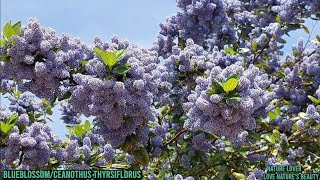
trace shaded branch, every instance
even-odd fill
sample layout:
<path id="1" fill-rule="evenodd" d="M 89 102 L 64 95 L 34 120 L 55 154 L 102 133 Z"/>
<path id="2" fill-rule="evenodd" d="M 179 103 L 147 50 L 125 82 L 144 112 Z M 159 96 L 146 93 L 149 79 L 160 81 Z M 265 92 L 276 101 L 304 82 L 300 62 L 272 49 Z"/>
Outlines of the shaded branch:
<path id="1" fill-rule="evenodd" d="M 188 131 L 186 130 L 188 129 L 184 128 L 180 130 L 174 137 L 164 144 L 164 146 L 166 146 L 173 142 L 178 138 L 179 138 L 179 136 Z"/>
<path id="2" fill-rule="evenodd" d="M 291 135 L 288 139 L 288 142 L 292 141 L 297 138 L 308 130 L 309 129 L 303 129 L 303 130 L 296 134 Z"/>

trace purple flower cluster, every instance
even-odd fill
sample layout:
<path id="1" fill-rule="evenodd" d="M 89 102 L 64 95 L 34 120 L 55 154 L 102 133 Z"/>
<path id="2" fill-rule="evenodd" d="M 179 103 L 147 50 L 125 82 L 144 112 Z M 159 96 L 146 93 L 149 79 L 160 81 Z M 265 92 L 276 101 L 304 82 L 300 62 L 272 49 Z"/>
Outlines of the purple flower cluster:
<path id="1" fill-rule="evenodd" d="M 194 1 L 188 0 L 177 0 L 178 6 L 181 10 L 175 15 L 167 18 L 166 22 L 160 24 L 161 29 L 159 37 L 157 44 L 159 49 L 159 54 L 165 56 L 171 53 L 172 47 L 176 38 L 178 37 L 184 40 L 191 38 L 196 44 L 201 45 L 205 45 L 208 47 L 220 46 L 221 47 L 227 43 L 234 43 L 237 39 L 235 30 L 230 26 L 227 15 L 225 11 L 223 1 L 219 0 L 198 0 Z"/>
<path id="2" fill-rule="evenodd" d="M 5 163 L 9 164 L 22 158 L 23 158 L 22 164 L 32 169 L 45 167 L 49 161 L 52 156 L 53 158 L 53 146 L 59 146 L 62 142 L 51 130 L 48 126 L 42 123 L 35 122 L 31 126 L 27 127 L 24 133 L 20 134 L 15 132 L 10 134 L 9 138 L 6 144 L 8 145 L 4 148 L 5 154 Z"/>
<path id="3" fill-rule="evenodd" d="M 256 123 L 254 118 L 265 114 L 265 108 L 274 97 L 274 93 L 270 92 L 266 90 L 270 83 L 266 74 L 263 74 L 259 69 L 252 65 L 246 70 L 238 63 L 225 67 L 225 70 L 215 66 L 211 71 L 209 78 L 199 77 L 197 79 L 197 85 L 192 93 L 188 96 L 189 102 L 184 104 L 185 107 L 188 112 L 188 119 L 185 123 L 184 126 L 192 131 L 196 131 L 203 128 L 206 131 L 211 133 L 228 137 L 229 139 L 236 140 L 238 134 L 245 130 L 254 130 L 256 126 Z M 239 74 L 240 76 L 238 85 L 236 89 L 240 96 L 241 100 L 235 102 L 229 101 L 224 104 L 222 100 L 226 98 L 223 94 L 215 94 L 209 95 L 207 92 L 216 80 L 223 82 L 233 74 Z"/>
<path id="4" fill-rule="evenodd" d="M 55 96 L 57 90 L 60 85 L 60 80 L 70 78 L 70 74 L 71 70 L 80 66 L 79 60 L 85 60 L 92 56 L 92 50 L 90 50 L 78 39 L 71 39 L 65 34 L 60 40 L 52 28 L 43 28 L 36 19 L 30 17 L 27 27 L 21 28 L 20 36 L 13 36 L 14 46 L 7 51 L 11 61 L 8 63 L 1 64 L 1 69 L 5 69 L 5 72 L 9 72 L 5 78 L 17 80 L 17 81 L 24 80 L 24 82 L 18 86 L 20 91 L 30 91 L 40 97 L 51 99 Z"/>
<path id="5" fill-rule="evenodd" d="M 97 38 L 95 42 L 96 46 L 105 50 L 126 49 L 127 53 L 123 60 L 118 63 L 123 64 L 128 63 L 131 67 L 124 80 L 120 80 L 115 77 L 111 77 L 107 76 L 105 65 L 96 57 L 88 61 L 86 68 L 88 74 L 83 74 L 77 73 L 72 76 L 77 85 L 71 88 L 72 95 L 70 99 L 71 111 L 83 114 L 87 116 L 95 116 L 96 121 L 99 125 L 100 130 L 113 145 L 117 146 L 123 143 L 126 137 L 130 135 L 134 132 L 143 131 L 143 125 L 155 118 L 152 106 L 154 95 L 158 91 L 157 89 L 159 82 L 160 73 L 156 69 L 158 61 L 157 52 L 146 49 L 141 49 L 133 45 L 126 44 L 126 41 L 121 41 L 117 38 L 113 38 L 111 43 L 103 43 Z"/>

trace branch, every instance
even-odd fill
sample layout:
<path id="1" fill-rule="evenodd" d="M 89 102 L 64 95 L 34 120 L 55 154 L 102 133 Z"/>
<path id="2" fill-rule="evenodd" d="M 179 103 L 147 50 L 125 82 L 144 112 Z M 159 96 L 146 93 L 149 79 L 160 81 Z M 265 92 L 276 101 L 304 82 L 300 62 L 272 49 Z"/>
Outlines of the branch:
<path id="1" fill-rule="evenodd" d="M 188 131 L 186 130 L 188 129 L 184 128 L 180 130 L 174 137 L 164 144 L 164 146 L 166 146 L 173 142 L 174 141 L 178 138 L 179 138 L 179 136 Z"/>
<path id="2" fill-rule="evenodd" d="M 253 65 L 254 63 L 262 54 L 265 49 L 266 49 L 270 42 L 272 38 L 270 38 L 259 52 L 257 56 L 256 55 L 255 53 L 254 58 L 253 60 L 252 63 Z"/>
<path id="3" fill-rule="evenodd" d="M 315 53 L 316 53 L 316 50 L 312 51 L 308 56 L 309 57 Z"/>
<path id="4" fill-rule="evenodd" d="M 288 139 L 288 142 L 292 141 L 297 138 L 308 130 L 309 129 L 303 129 L 303 130 L 296 134 L 291 135 Z"/>

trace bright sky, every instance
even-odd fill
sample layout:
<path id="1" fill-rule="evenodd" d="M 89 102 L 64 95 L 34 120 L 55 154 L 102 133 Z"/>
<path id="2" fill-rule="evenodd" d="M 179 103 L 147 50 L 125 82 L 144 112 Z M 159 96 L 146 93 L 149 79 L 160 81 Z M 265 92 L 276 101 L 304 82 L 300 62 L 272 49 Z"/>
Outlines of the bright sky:
<path id="1" fill-rule="evenodd" d="M 98 36 L 105 40 L 109 41 L 109 38 L 114 35 L 127 39 L 132 43 L 145 47 L 149 46 L 154 41 L 159 30 L 159 23 L 163 22 L 167 16 L 174 14 L 177 10 L 175 0 L 97 0 L 93 1 L 83 0 L 53 0 L 49 1 L 39 0 L 0 0 L 1 4 L 1 29 L 10 19 L 14 22 L 21 21 L 25 25 L 30 17 L 34 17 L 38 19 L 43 26 L 54 28 L 58 35 L 65 32 L 69 34 L 73 37 L 78 37 L 87 44 L 93 44 L 94 37 Z M 67 131 L 64 124 L 59 120 L 60 112 L 55 107 L 53 118 L 55 122 L 50 124 L 53 130 L 63 138 Z M 291 44 L 295 44 L 300 37 L 302 37 L 307 40 L 308 36 L 302 29 L 291 33 L 291 37 L 286 37 L 288 44 L 285 48 L 285 52 L 291 52 Z M 318 23 L 314 34 L 319 34 L 320 27 Z M 311 21 L 308 21 L 307 25 L 311 32 L 312 26 Z M 7 104 L 7 101 L 2 100 L 2 104 Z M 313 35 L 310 39 L 314 39 Z"/>
<path id="2" fill-rule="evenodd" d="M 56 30 L 57 33 L 60 34 L 65 32 L 74 37 L 80 37 L 84 42 L 92 44 L 95 35 L 107 40 L 114 34 L 122 38 L 127 38 L 131 42 L 141 46 L 145 46 L 150 45 L 153 40 L 155 40 L 156 35 L 159 30 L 159 23 L 164 21 L 166 17 L 174 14 L 177 10 L 175 0 L 96 0 L 92 1 L 84 0 L 53 0 L 49 1 L 39 0 L 1 0 L 1 28 L 7 21 L 12 20 L 13 22 L 22 21 L 25 25 L 30 16 L 38 19 L 43 26 L 50 27 Z"/>

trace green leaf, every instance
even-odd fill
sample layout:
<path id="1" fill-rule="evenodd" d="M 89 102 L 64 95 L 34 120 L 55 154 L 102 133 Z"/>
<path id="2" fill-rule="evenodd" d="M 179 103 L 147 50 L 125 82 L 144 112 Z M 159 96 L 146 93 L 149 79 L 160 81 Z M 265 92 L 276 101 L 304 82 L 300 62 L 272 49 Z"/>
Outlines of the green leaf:
<path id="1" fill-rule="evenodd" d="M 104 154 L 102 152 L 101 154 L 93 156 L 90 157 L 88 161 L 88 164 L 92 165 L 96 163 L 98 160 L 102 158 Z"/>
<path id="2" fill-rule="evenodd" d="M 313 125 L 313 123 L 314 125 L 316 121 L 314 120 L 310 120 L 304 125 L 307 127 L 309 127 Z"/>
<path id="3" fill-rule="evenodd" d="M 6 134 L 11 130 L 14 125 L 15 124 L 6 124 L 2 121 L 0 121 L 0 128 L 3 133 Z"/>
<path id="4" fill-rule="evenodd" d="M 11 116 L 8 120 L 6 124 L 15 124 L 18 119 L 18 113 L 15 113 L 12 115 Z"/>
<path id="5" fill-rule="evenodd" d="M 6 43 L 4 40 L 0 40 L 0 46 L 4 46 Z"/>
<path id="6" fill-rule="evenodd" d="M 208 96 L 210 96 L 214 94 L 215 94 L 219 93 L 213 88 L 211 88 L 206 91 L 206 92 Z"/>
<path id="7" fill-rule="evenodd" d="M 259 134 L 253 131 L 248 131 L 248 136 L 253 139 L 255 140 L 259 140 L 260 139 Z"/>
<path id="8" fill-rule="evenodd" d="M 82 136 L 85 132 L 85 131 L 81 125 L 76 125 L 75 129 L 74 130 L 75 135 L 78 136 Z"/>
<path id="9" fill-rule="evenodd" d="M 66 127 L 69 131 L 74 132 L 74 128 L 70 127 L 71 126 L 66 126 Z"/>
<path id="10" fill-rule="evenodd" d="M 298 51 L 298 50 L 295 49 L 293 52 L 293 55 L 296 57 L 300 55 Z"/>
<path id="11" fill-rule="evenodd" d="M 316 35 L 316 39 L 320 42 L 320 35 Z"/>
<path id="12" fill-rule="evenodd" d="M 215 79 L 214 82 L 221 87 L 223 87 L 223 84 L 219 81 Z"/>
<path id="13" fill-rule="evenodd" d="M 234 152 L 236 151 L 232 148 L 234 147 L 226 147 L 225 150 L 227 152 Z"/>
<path id="14" fill-rule="evenodd" d="M 309 120 L 309 118 L 307 114 L 303 112 L 299 112 L 301 113 L 298 113 L 298 116 L 300 119 Z"/>
<path id="15" fill-rule="evenodd" d="M 87 120 L 86 119 L 84 126 L 83 127 L 85 131 L 89 131 L 91 129 L 90 125 L 91 126 L 90 122 Z"/>
<path id="16" fill-rule="evenodd" d="M 268 113 L 268 117 L 273 120 L 274 120 L 279 116 L 281 112 L 279 107 L 276 107 L 275 110 L 275 112 L 270 112 Z"/>
<path id="17" fill-rule="evenodd" d="M 234 55 L 236 54 L 236 50 L 235 52 L 234 49 L 230 47 L 229 48 L 225 48 L 224 50 L 227 54 Z"/>
<path id="18" fill-rule="evenodd" d="M 0 61 L 2 61 L 8 63 L 10 62 L 10 58 L 7 54 L 3 54 L 2 56 L 1 54 Z"/>
<path id="19" fill-rule="evenodd" d="M 8 24 L 7 22 L 3 28 L 3 37 L 8 40 L 10 40 L 11 29 L 12 29 L 11 21 L 8 22 Z"/>
<path id="20" fill-rule="evenodd" d="M 70 98 L 72 95 L 70 91 L 67 91 L 66 94 L 65 92 L 63 96 L 58 98 L 59 101 Z"/>
<path id="21" fill-rule="evenodd" d="M 232 97 L 227 99 L 232 102 L 237 102 L 241 101 L 241 97 Z"/>
<path id="22" fill-rule="evenodd" d="M 17 91 L 19 92 L 15 92 L 14 94 L 15 98 L 16 96 L 18 99 L 21 94 L 21 92 Z"/>
<path id="23" fill-rule="evenodd" d="M 281 140 L 280 136 L 280 132 L 279 131 L 275 129 L 276 130 L 273 130 L 272 138 L 274 138 L 276 142 L 280 142 Z"/>
<path id="24" fill-rule="evenodd" d="M 226 93 L 227 94 L 231 91 L 232 91 L 236 88 L 238 84 L 238 80 L 234 78 L 229 78 L 231 79 L 227 80 L 227 82 L 222 86 L 224 90 Z"/>
<path id="25" fill-rule="evenodd" d="M 50 105 L 46 107 L 46 112 L 48 115 L 52 115 L 53 113 L 51 105 Z"/>
<path id="26" fill-rule="evenodd" d="M 124 49 L 120 50 L 115 50 L 115 51 L 117 62 L 123 59 L 126 55 L 127 51 Z"/>
<path id="27" fill-rule="evenodd" d="M 233 172 L 232 175 L 238 180 L 246 180 L 247 179 L 245 175 L 241 173 Z"/>
<path id="28" fill-rule="evenodd" d="M 147 150 L 145 148 L 141 148 L 138 150 L 133 152 L 133 154 L 138 163 L 144 166 L 148 166 L 149 162 L 149 156 Z"/>
<path id="29" fill-rule="evenodd" d="M 113 70 L 114 73 L 121 74 L 121 75 L 125 74 L 131 69 L 131 65 L 126 63 L 127 64 L 122 64 L 115 67 Z"/>
<path id="30" fill-rule="evenodd" d="M 294 117 L 288 120 L 296 121 L 301 119 L 298 117 Z"/>
<path id="31" fill-rule="evenodd" d="M 87 65 L 89 62 L 90 61 L 86 61 L 84 60 L 79 62 L 83 65 Z"/>
<path id="32" fill-rule="evenodd" d="M 275 109 L 275 112 L 277 116 L 280 115 L 281 111 L 280 112 L 280 107 L 277 106 Z"/>
<path id="33" fill-rule="evenodd" d="M 217 80 L 214 80 L 214 82 L 212 82 L 212 86 L 211 88 L 207 90 L 207 94 L 210 96 L 214 94 L 220 94 L 224 92 L 223 88 L 223 84 Z"/>
<path id="34" fill-rule="evenodd" d="M 282 22 L 282 21 L 280 17 L 278 16 L 276 16 L 276 20 L 280 25 Z"/>
<path id="35" fill-rule="evenodd" d="M 110 71 L 111 69 L 112 71 L 113 66 L 117 63 L 117 58 L 116 53 L 112 52 L 104 51 L 98 48 L 94 48 L 94 50 L 99 58 L 104 62 L 104 64 L 108 66 Z"/>
<path id="36" fill-rule="evenodd" d="M 268 115 L 269 118 L 273 120 L 275 120 L 277 118 L 277 114 L 274 112 L 269 112 Z"/>
<path id="37" fill-rule="evenodd" d="M 256 52 L 258 48 L 258 43 L 256 42 L 252 42 L 251 45 L 253 52 Z"/>
<path id="38" fill-rule="evenodd" d="M 304 30 L 307 34 L 311 34 L 310 33 L 308 29 L 304 24 L 300 24 L 300 28 Z"/>
<path id="39" fill-rule="evenodd" d="M 319 100 L 316 98 L 310 95 L 308 95 L 308 97 L 311 101 L 317 105 L 320 104 L 320 100 Z"/>
<path id="40" fill-rule="evenodd" d="M 287 25 L 288 29 L 293 30 L 300 29 L 301 27 L 301 25 L 299 24 L 294 24 L 292 23 Z"/>
<path id="41" fill-rule="evenodd" d="M 147 125 L 150 127 L 151 127 L 151 128 L 156 126 L 160 124 L 157 123 L 155 122 L 151 122 Z"/>
<path id="42" fill-rule="evenodd" d="M 287 42 L 285 39 L 281 38 L 277 41 L 282 44 L 286 44 Z"/>
<path id="43" fill-rule="evenodd" d="M 265 134 L 261 135 L 261 137 L 271 143 L 275 143 L 275 141 L 274 136 L 273 136 L 268 133 L 269 134 Z"/>
<path id="44" fill-rule="evenodd" d="M 8 23 L 7 22 L 3 29 L 3 37 L 9 41 L 11 41 L 13 36 L 16 35 L 18 35 L 20 32 L 21 22 L 19 22 L 13 25 L 12 27 L 11 22 L 10 20 Z"/>
<path id="45" fill-rule="evenodd" d="M 12 26 L 11 33 L 12 33 L 11 38 L 13 35 L 17 35 L 20 34 L 21 22 L 18 22 Z"/>
<path id="46" fill-rule="evenodd" d="M 24 131 L 26 127 L 26 125 L 24 124 L 19 124 L 18 128 L 20 133 L 23 132 L 24 132 Z"/>
<path id="47" fill-rule="evenodd" d="M 43 106 L 47 106 L 48 102 L 46 99 L 42 99 L 42 102 Z"/>
<path id="48" fill-rule="evenodd" d="M 20 21 L 16 23 L 11 27 L 14 28 L 19 28 L 20 29 L 22 25 L 21 22 L 22 21 Z"/>
<path id="49" fill-rule="evenodd" d="M 249 48 L 240 48 L 239 47 L 240 53 L 247 53 L 251 51 Z"/>
<path id="50" fill-rule="evenodd" d="M 100 145 L 99 147 L 99 145 L 94 145 L 90 154 L 92 156 L 96 154 L 99 150 Z"/>

